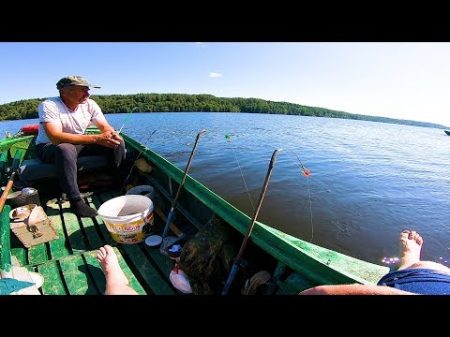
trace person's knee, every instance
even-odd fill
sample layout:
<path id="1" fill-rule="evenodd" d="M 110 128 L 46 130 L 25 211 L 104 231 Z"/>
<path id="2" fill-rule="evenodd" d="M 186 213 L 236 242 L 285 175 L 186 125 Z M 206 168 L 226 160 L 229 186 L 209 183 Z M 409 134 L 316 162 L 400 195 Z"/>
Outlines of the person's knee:
<path id="1" fill-rule="evenodd" d="M 57 147 L 58 151 L 65 152 L 76 152 L 76 148 L 74 144 L 68 143 L 61 143 L 57 145 L 56 144 L 56 149 Z"/>
<path id="2" fill-rule="evenodd" d="M 429 269 L 442 272 L 449 274 L 450 274 L 450 269 L 447 267 L 443 265 L 436 262 L 430 261 L 420 261 L 418 262 L 413 264 L 408 268 L 418 268 Z"/>
<path id="3" fill-rule="evenodd" d="M 56 146 L 56 150 L 57 156 L 64 158 L 76 158 L 77 156 L 77 151 L 75 145 L 70 143 L 61 143 L 57 145 Z"/>

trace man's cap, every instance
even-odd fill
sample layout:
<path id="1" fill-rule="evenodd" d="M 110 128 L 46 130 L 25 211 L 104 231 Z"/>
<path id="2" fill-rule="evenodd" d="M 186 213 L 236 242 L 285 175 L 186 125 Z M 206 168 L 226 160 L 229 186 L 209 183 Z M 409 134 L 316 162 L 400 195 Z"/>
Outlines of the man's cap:
<path id="1" fill-rule="evenodd" d="M 92 84 L 88 83 L 86 79 L 81 76 L 66 76 L 68 77 L 61 78 L 56 84 L 57 89 L 59 90 L 65 87 L 70 86 L 82 86 L 94 88 L 100 88 L 102 87 Z"/>

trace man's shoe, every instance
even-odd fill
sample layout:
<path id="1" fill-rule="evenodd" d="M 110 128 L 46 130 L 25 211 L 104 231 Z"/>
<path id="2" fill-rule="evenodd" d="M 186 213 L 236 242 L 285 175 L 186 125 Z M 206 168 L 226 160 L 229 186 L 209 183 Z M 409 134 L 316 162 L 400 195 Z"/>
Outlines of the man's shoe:
<path id="1" fill-rule="evenodd" d="M 94 209 L 90 207 L 81 199 L 76 199 L 78 200 L 72 200 L 70 201 L 71 207 L 76 214 L 80 217 L 94 217 L 97 215 L 97 211 Z"/>

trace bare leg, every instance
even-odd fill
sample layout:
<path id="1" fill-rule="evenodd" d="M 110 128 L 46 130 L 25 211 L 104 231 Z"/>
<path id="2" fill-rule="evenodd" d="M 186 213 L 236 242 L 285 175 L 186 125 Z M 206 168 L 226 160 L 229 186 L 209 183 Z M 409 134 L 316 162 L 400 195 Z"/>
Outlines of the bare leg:
<path id="1" fill-rule="evenodd" d="M 423 239 L 417 232 L 408 230 L 404 230 L 400 235 L 400 251 L 401 258 L 400 265 L 398 269 L 400 270 L 408 268 L 422 268 L 431 269 L 442 272 L 450 274 L 450 269 L 443 265 L 435 262 L 429 261 L 421 261 L 420 258 L 421 250 L 423 243 Z"/>
<path id="2" fill-rule="evenodd" d="M 394 288 L 386 286 L 355 284 L 345 284 L 341 285 L 322 285 L 307 289 L 299 293 L 299 295 L 414 295 L 414 294 Z"/>
<path id="3" fill-rule="evenodd" d="M 108 245 L 106 245 L 102 247 L 101 246 L 97 254 L 97 258 L 100 264 L 105 275 L 106 281 L 106 286 L 105 295 L 133 295 L 137 294 L 134 289 L 128 286 L 128 281 L 119 264 L 118 259 L 112 247 Z"/>

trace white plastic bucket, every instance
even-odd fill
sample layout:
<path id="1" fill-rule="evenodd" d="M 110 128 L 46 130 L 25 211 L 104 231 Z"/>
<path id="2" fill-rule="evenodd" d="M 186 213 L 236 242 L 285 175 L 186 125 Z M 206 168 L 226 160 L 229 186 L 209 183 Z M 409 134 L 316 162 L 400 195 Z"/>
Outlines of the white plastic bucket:
<path id="1" fill-rule="evenodd" d="M 153 226 L 153 205 L 152 200 L 145 196 L 137 195 L 126 195 L 111 199 L 101 205 L 98 210 L 98 214 L 103 220 L 112 237 L 116 242 L 124 244 L 133 244 L 141 242 L 145 239 L 145 234 L 143 230 L 144 225 Z"/>

